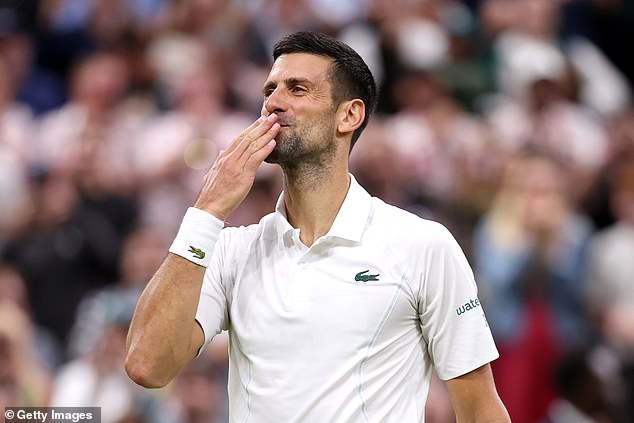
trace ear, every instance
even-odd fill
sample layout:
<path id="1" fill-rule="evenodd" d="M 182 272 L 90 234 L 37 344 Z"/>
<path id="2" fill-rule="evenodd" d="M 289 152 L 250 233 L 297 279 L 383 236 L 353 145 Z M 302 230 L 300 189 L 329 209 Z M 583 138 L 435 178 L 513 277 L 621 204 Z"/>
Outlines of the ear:
<path id="1" fill-rule="evenodd" d="M 354 99 L 352 100 L 344 101 L 339 106 L 337 113 L 337 132 L 344 135 L 350 134 L 360 127 L 363 122 L 365 115 L 365 106 L 362 100 L 358 99 Z"/>

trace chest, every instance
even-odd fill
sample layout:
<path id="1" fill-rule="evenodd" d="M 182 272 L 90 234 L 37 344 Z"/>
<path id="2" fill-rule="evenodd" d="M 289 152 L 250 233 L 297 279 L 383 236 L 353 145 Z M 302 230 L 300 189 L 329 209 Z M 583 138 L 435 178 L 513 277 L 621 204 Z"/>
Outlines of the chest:
<path id="1" fill-rule="evenodd" d="M 242 270 L 238 272 L 230 302 L 230 315 L 231 327 L 240 341 L 242 351 L 247 355 L 257 352 L 258 356 L 275 356 L 279 354 L 318 358 L 317 354 L 350 355 L 358 354 L 379 338 L 386 339 L 396 338 L 418 327 L 417 302 L 406 267 L 399 259 L 384 251 L 361 246 L 317 248 L 300 252 L 289 249 L 268 250 L 265 246 L 256 246 L 247 254 Z"/>

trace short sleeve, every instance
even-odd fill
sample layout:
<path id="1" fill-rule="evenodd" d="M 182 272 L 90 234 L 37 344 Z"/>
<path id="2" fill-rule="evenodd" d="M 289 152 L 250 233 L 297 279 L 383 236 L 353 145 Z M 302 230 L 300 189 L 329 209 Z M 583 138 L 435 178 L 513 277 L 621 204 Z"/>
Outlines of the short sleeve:
<path id="1" fill-rule="evenodd" d="M 223 229 L 212 255 L 210 263 L 205 273 L 200 295 L 198 306 L 195 318 L 200 325 L 204 333 L 205 340 L 203 345 L 199 351 L 199 355 L 215 335 L 228 328 L 228 307 L 227 292 L 226 288 L 227 284 L 226 259 L 227 229 Z"/>
<path id="2" fill-rule="evenodd" d="M 446 228 L 440 225 L 423 252 L 424 264 L 422 268 L 419 304 L 419 314 L 423 335 L 426 341 L 429 355 L 440 378 L 446 380 L 463 375 L 495 359 L 499 356 L 480 301 L 477 295 L 477 289 L 472 270 L 461 248 Z"/>

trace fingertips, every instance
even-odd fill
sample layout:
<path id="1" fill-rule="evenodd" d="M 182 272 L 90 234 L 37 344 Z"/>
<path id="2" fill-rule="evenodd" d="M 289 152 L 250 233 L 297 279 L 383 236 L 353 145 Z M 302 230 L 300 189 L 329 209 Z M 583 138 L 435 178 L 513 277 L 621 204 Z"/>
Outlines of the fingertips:
<path id="1" fill-rule="evenodd" d="M 277 119 L 277 115 L 271 114 L 267 116 L 261 116 L 256 123 L 256 124 L 249 132 L 248 136 L 257 137 L 269 130 L 271 126 L 275 124 Z"/>
<path id="2" fill-rule="evenodd" d="M 272 139 L 259 150 L 256 154 L 257 158 L 259 161 L 263 161 L 274 149 L 276 145 L 276 140 Z"/>
<path id="3" fill-rule="evenodd" d="M 258 128 L 262 127 L 262 125 L 267 123 L 267 117 L 265 116 L 261 116 L 256 120 L 249 126 L 245 132 L 246 136 L 247 135 Z"/>
<path id="4" fill-rule="evenodd" d="M 266 121 L 266 117 L 262 116 L 261 116 L 256 120 L 249 126 L 247 130 L 252 130 L 256 128 Z"/>
<path id="5" fill-rule="evenodd" d="M 260 125 L 252 130 L 246 137 L 251 140 L 256 140 L 263 136 L 269 137 L 273 137 L 278 132 L 280 128 L 280 123 L 274 122 L 276 118 L 271 120 L 267 117 L 262 121 Z"/>

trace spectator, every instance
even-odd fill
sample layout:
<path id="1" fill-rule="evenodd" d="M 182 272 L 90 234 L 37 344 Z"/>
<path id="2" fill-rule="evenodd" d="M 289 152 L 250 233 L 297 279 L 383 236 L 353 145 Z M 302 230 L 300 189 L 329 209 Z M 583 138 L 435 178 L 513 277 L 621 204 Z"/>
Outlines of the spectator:
<path id="1" fill-rule="evenodd" d="M 577 182 L 571 187 L 573 196 L 571 199 L 574 203 L 585 195 L 602 167 L 607 163 L 609 151 L 609 138 L 602 121 L 572 100 L 569 85 L 569 74 L 544 77 L 527 84 L 525 101 L 517 102 L 509 99 L 493 102 L 485 112 L 501 150 L 512 154 L 524 148 L 535 148 L 546 151 L 561 160 L 569 163 L 572 179 Z"/>
<path id="2" fill-rule="evenodd" d="M 563 74 L 569 65 L 579 77 L 580 87 L 580 98 L 583 104 L 604 116 L 614 115 L 627 106 L 630 96 L 626 80 L 590 40 L 576 36 L 561 42 L 557 38 L 562 5 L 566 2 L 561 0 L 487 0 L 483 8 L 482 16 L 486 29 L 494 38 L 492 42 L 497 62 L 497 74 L 500 91 L 518 100 L 527 94 L 526 88 L 533 82 L 537 80 Z"/>
<path id="3" fill-rule="evenodd" d="M 163 258 L 163 249 L 166 245 L 166 240 L 158 233 L 150 229 L 138 228 L 127 236 L 122 248 L 118 269 L 118 283 L 87 293 L 83 298 L 77 309 L 77 314 L 69 340 L 69 356 L 74 357 L 80 357 L 89 353 L 99 341 L 100 335 L 111 319 L 111 314 L 131 313 L 145 284 Z"/>
<path id="4" fill-rule="evenodd" d="M 34 0 L 24 0 L 19 2 L 5 1 L 0 2 L 0 53 L 7 61 L 16 98 L 34 113 L 39 114 L 53 109 L 60 106 L 65 98 L 63 82 L 58 75 L 40 66 L 37 61 L 38 51 L 36 40 L 33 35 L 37 18 L 38 2 Z"/>
<path id="5" fill-rule="evenodd" d="M 212 341 L 211 348 L 189 364 L 176 378 L 170 387 L 169 394 L 165 401 L 169 416 L 169 423 L 219 423 L 227 421 L 228 401 L 226 390 L 228 362 L 228 337 L 225 333 Z"/>
<path id="6" fill-rule="evenodd" d="M 55 407 L 81 407 L 96 406 L 101 407 L 101 422 L 112 423 L 127 419 L 135 419 L 147 422 L 161 422 L 162 411 L 160 403 L 152 392 L 145 391 L 127 379 L 121 364 L 124 356 L 127 327 L 132 311 L 112 301 L 109 305 L 107 320 L 101 329 L 97 341 L 87 353 L 66 363 L 58 372 L 54 382 L 50 406 Z"/>
<path id="7" fill-rule="evenodd" d="M 590 270 L 588 286 L 588 299 L 591 309 L 596 313 L 603 331 L 610 343 L 614 345 L 619 349 L 631 349 L 634 353 L 634 332 L 629 330 L 634 317 L 634 292 L 632 282 L 632 276 L 634 272 L 634 263 L 631 259 L 634 248 L 634 161 L 630 160 L 621 164 L 615 175 L 611 196 L 614 212 L 617 222 L 594 236 L 590 253 Z"/>
<path id="8" fill-rule="evenodd" d="M 149 111 L 132 107 L 126 107 L 124 96 L 128 83 L 127 71 L 124 60 L 116 53 L 100 52 L 87 57 L 76 66 L 72 75 L 70 101 L 61 108 L 45 115 L 42 119 L 31 159 L 33 163 L 48 169 L 59 170 L 73 174 L 80 173 L 87 164 L 94 168 L 102 184 L 113 190 L 123 192 L 133 189 L 135 185 L 135 176 L 131 171 L 132 167 L 130 162 L 133 136 L 148 115 Z"/>
<path id="9" fill-rule="evenodd" d="M 162 69 L 163 80 L 168 81 L 168 95 L 172 109 L 151 119 L 143 128 L 133 151 L 135 171 L 144 187 L 139 195 L 141 224 L 161 229 L 168 238 L 176 234 L 178 219 L 195 198 L 198 190 L 198 182 L 203 175 L 202 171 L 210 166 L 218 151 L 227 147 L 236 129 L 248 124 L 250 115 L 227 107 L 227 89 L 205 51 L 202 43 L 176 39 L 153 47 L 158 49 L 152 53 L 162 60 L 171 55 L 182 56 L 191 66 L 175 69 L 168 63 L 157 62 L 157 67 Z M 190 50 L 177 48 L 179 46 L 189 46 Z M 191 54 L 185 59 L 188 50 Z"/>
<path id="10" fill-rule="evenodd" d="M 616 352 L 622 364 L 624 377 L 629 387 L 627 403 L 630 407 L 628 415 L 634 415 L 633 403 L 634 399 L 634 325 L 634 285 L 632 277 L 634 273 L 634 202 L 634 159 L 630 159 L 622 162 L 614 173 L 611 195 L 611 202 L 617 222 L 595 235 L 592 241 L 589 257 L 590 269 L 588 281 L 588 304 L 606 341 Z"/>
<path id="11" fill-rule="evenodd" d="M 589 220 L 575 211 L 567 197 L 568 175 L 562 165 L 548 156 L 536 154 L 525 154 L 517 157 L 509 163 L 495 201 L 478 226 L 474 245 L 476 278 L 479 282 L 481 297 L 487 308 L 487 316 L 501 352 L 501 358 L 492 364 L 501 395 L 515 423 L 531 423 L 543 417 L 549 403 L 556 392 L 550 374 L 560 352 L 585 344 L 590 338 L 589 327 L 583 306 L 584 258 L 587 242 L 592 230 Z"/>
<path id="12" fill-rule="evenodd" d="M 614 422 L 614 415 L 606 389 L 606 385 L 592 365 L 591 354 L 583 351 L 566 354 L 560 359 L 555 368 L 554 376 L 560 396 L 550 406 L 548 416 L 541 423 L 571 423 Z"/>
<path id="13" fill-rule="evenodd" d="M 6 305 L 9 307 L 17 307 L 24 315 L 24 319 L 28 322 L 31 327 L 31 332 L 32 341 L 27 346 L 33 350 L 26 353 L 38 363 L 35 364 L 37 368 L 41 368 L 48 372 L 54 371 L 60 363 L 62 359 L 61 345 L 49 330 L 41 325 L 36 324 L 33 319 L 33 314 L 30 301 L 28 295 L 26 284 L 24 279 L 17 269 L 10 265 L 0 261 L 0 305 Z"/>
<path id="14" fill-rule="evenodd" d="M 477 186 L 491 183 L 495 174 L 489 170 L 497 168 L 500 158 L 492 141 L 490 130 L 482 121 L 466 111 L 450 95 L 442 81 L 431 72 L 412 71 L 403 75 L 395 86 L 394 96 L 399 112 L 385 121 L 385 130 L 391 137 L 390 145 L 400 172 L 401 187 L 408 193 L 410 202 L 418 197 L 430 208 L 443 211 L 440 216 L 455 203 L 464 209 L 481 207 L 489 198 L 481 198 L 482 192 Z"/>
<path id="15" fill-rule="evenodd" d="M 50 392 L 50 376 L 43 368 L 34 355 L 35 350 L 32 344 L 34 340 L 34 329 L 26 314 L 16 305 L 7 301 L 0 301 L 0 406 L 42 407 L 46 405 Z"/>
<path id="16" fill-rule="evenodd" d="M 167 421 L 163 415 L 163 409 L 156 395 L 144 392 L 125 377 L 121 363 L 127 328 L 133 310 L 141 290 L 157 265 L 162 259 L 166 242 L 160 235 L 148 229 L 138 229 L 128 236 L 124 245 L 119 266 L 119 281 L 116 285 L 87 293 L 79 306 L 76 321 L 68 343 L 70 347 L 69 356 L 73 358 L 59 370 L 55 382 L 51 406 L 102 406 L 102 421 L 107 422 L 139 421 L 163 423 Z"/>
<path id="17" fill-rule="evenodd" d="M 26 210 L 29 200 L 27 185 L 27 175 L 26 156 L 31 144 L 31 135 L 33 131 L 33 124 L 32 117 L 28 109 L 15 101 L 15 82 L 9 63 L 2 54 L 0 48 L 0 254 L 2 253 L 5 243 L 25 225 Z"/>
<path id="18" fill-rule="evenodd" d="M 41 176 L 32 182 L 33 196 L 33 218 L 26 232 L 12 240 L 7 248 L 6 259 L 16 266 L 24 277 L 27 285 L 30 303 L 37 323 L 50 329 L 59 342 L 67 342 L 66 337 L 74 319 L 76 307 L 83 295 L 96 287 L 113 281 L 119 246 L 115 228 L 103 215 L 83 206 L 76 187 L 68 175 L 59 172 Z"/>

